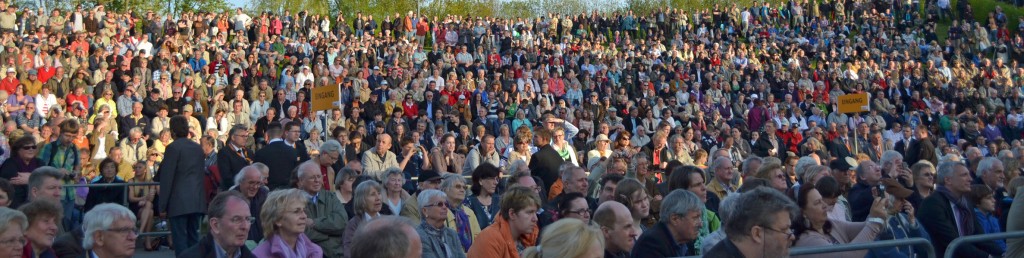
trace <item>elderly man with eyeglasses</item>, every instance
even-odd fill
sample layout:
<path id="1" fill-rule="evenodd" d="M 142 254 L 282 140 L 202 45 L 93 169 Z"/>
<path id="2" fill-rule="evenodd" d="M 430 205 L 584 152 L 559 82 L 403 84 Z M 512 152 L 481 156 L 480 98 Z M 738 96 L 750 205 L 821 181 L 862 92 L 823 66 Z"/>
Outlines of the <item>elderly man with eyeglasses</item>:
<path id="1" fill-rule="evenodd" d="M 269 194 L 269 189 L 264 186 L 264 177 L 259 167 L 263 164 L 258 163 L 244 167 L 233 179 L 236 184 L 231 190 L 239 193 L 244 196 L 249 204 L 251 214 L 259 214 Z M 254 223 L 250 229 L 248 235 L 248 239 L 257 243 L 261 241 L 264 237 L 263 231 L 261 223 Z"/>
<path id="2" fill-rule="evenodd" d="M 226 191 L 217 195 L 210 203 L 207 211 L 209 230 L 209 234 L 200 240 L 198 244 L 182 252 L 178 257 L 227 257 L 256 258 L 245 245 L 251 226 L 257 220 L 251 215 L 248 199 L 240 193 L 232 191 Z"/>
<path id="3" fill-rule="evenodd" d="M 323 195 L 318 194 L 324 190 L 324 176 L 321 172 L 320 166 L 316 161 L 310 160 L 299 165 L 297 172 L 297 188 L 306 192 L 311 197 L 306 207 L 307 225 L 305 232 L 309 239 L 321 247 L 325 253 L 324 257 L 341 257 L 342 245 L 342 237 L 348 223 L 349 218 L 344 206 L 335 194 L 328 192 Z"/>
<path id="4" fill-rule="evenodd" d="M 90 257 L 107 258 L 128 258 L 134 255 L 138 231 L 136 227 L 136 216 L 127 208 L 118 204 L 108 203 L 98 205 L 84 215 L 83 228 L 84 233 L 83 242 L 83 246 L 87 251 L 86 256 Z"/>

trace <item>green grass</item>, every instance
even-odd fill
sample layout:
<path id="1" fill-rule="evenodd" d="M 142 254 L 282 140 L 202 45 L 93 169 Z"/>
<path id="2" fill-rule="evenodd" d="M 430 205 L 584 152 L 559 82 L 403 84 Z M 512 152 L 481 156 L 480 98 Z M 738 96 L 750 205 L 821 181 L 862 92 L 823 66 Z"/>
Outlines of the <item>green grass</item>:
<path id="1" fill-rule="evenodd" d="M 1017 7 L 1009 3 L 992 0 L 969 0 L 974 13 L 974 20 L 980 22 L 984 27 L 988 21 L 988 15 L 990 12 L 994 12 L 996 6 L 1000 6 L 1007 17 L 1007 27 L 1011 32 L 1016 31 L 1019 23 L 1017 17 L 1021 17 L 1024 16 L 1024 8 Z M 947 36 L 948 31 L 952 21 L 947 19 L 938 23 L 936 27 L 936 33 L 941 41 L 944 41 Z M 959 0 L 951 0 L 950 6 L 955 9 Z"/>

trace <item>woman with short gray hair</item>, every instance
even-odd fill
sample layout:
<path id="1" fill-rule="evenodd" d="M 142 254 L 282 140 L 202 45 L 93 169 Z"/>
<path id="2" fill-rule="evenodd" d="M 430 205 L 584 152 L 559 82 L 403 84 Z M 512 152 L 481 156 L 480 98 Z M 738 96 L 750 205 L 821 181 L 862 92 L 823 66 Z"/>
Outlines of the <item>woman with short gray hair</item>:
<path id="1" fill-rule="evenodd" d="M 28 225 L 27 217 L 20 211 L 4 207 L 0 207 L 0 243 L 12 243 L 14 244 L 0 245 L 0 257 L 21 257 L 23 250 L 25 241 L 24 232 Z"/>
<path id="2" fill-rule="evenodd" d="M 460 174 L 449 174 L 444 175 L 440 186 L 441 190 L 445 192 L 447 196 L 449 210 L 446 224 L 457 232 L 464 251 L 468 251 L 474 240 L 481 230 L 475 212 L 467 205 L 463 205 L 466 198 L 466 183 L 464 178 Z"/>
<path id="3" fill-rule="evenodd" d="M 343 237 L 342 249 L 346 257 L 350 257 L 352 247 L 352 243 L 355 238 L 361 237 L 354 234 L 360 225 L 370 220 L 382 216 L 381 211 L 383 203 L 383 189 L 379 183 L 373 180 L 367 180 L 358 184 L 354 193 L 354 196 L 352 200 L 355 213 L 347 223 Z"/>
<path id="4" fill-rule="evenodd" d="M 404 171 L 396 167 L 392 167 L 385 170 L 384 179 L 384 194 L 385 204 L 387 204 L 389 209 L 395 213 L 394 215 L 400 215 L 398 213 L 401 209 L 405 200 L 410 196 L 403 188 L 405 181 Z"/>
<path id="5" fill-rule="evenodd" d="M 467 256 L 461 247 L 459 238 L 456 232 L 452 228 L 445 227 L 445 223 L 448 217 L 448 205 L 447 196 L 444 192 L 437 190 L 430 189 L 420 192 L 417 198 L 423 221 L 416 230 L 421 237 L 423 250 L 422 257 L 427 258 L 436 258 L 446 257 L 463 258 Z"/>

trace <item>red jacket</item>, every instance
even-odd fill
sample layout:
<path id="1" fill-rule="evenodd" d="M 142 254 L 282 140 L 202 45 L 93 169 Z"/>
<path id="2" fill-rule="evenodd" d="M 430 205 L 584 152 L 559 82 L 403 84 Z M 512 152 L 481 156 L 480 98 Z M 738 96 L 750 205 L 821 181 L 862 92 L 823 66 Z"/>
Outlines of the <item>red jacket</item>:
<path id="1" fill-rule="evenodd" d="M 9 95 L 13 95 L 18 85 L 20 85 L 20 81 L 13 76 L 8 76 L 0 81 L 0 90 L 2 90 L 6 91 Z"/>

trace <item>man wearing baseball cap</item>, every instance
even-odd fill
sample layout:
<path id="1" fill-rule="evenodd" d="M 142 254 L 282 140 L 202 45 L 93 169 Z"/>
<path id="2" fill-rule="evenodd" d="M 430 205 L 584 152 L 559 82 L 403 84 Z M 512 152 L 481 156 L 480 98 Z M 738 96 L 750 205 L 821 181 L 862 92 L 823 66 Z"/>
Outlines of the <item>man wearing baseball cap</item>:
<path id="1" fill-rule="evenodd" d="M 6 71 L 5 77 L 0 81 L 0 90 L 6 91 L 9 95 L 13 95 L 15 90 L 20 83 L 20 82 L 17 78 L 16 73 L 16 69 L 13 67 L 9 67 Z"/>
<path id="2" fill-rule="evenodd" d="M 405 200 L 400 212 L 401 216 L 407 217 L 415 221 L 420 221 L 421 217 L 417 198 L 419 193 L 428 189 L 439 190 L 442 178 L 435 170 L 426 170 L 421 172 L 417 180 L 418 184 L 417 186 L 418 191 Z"/>

